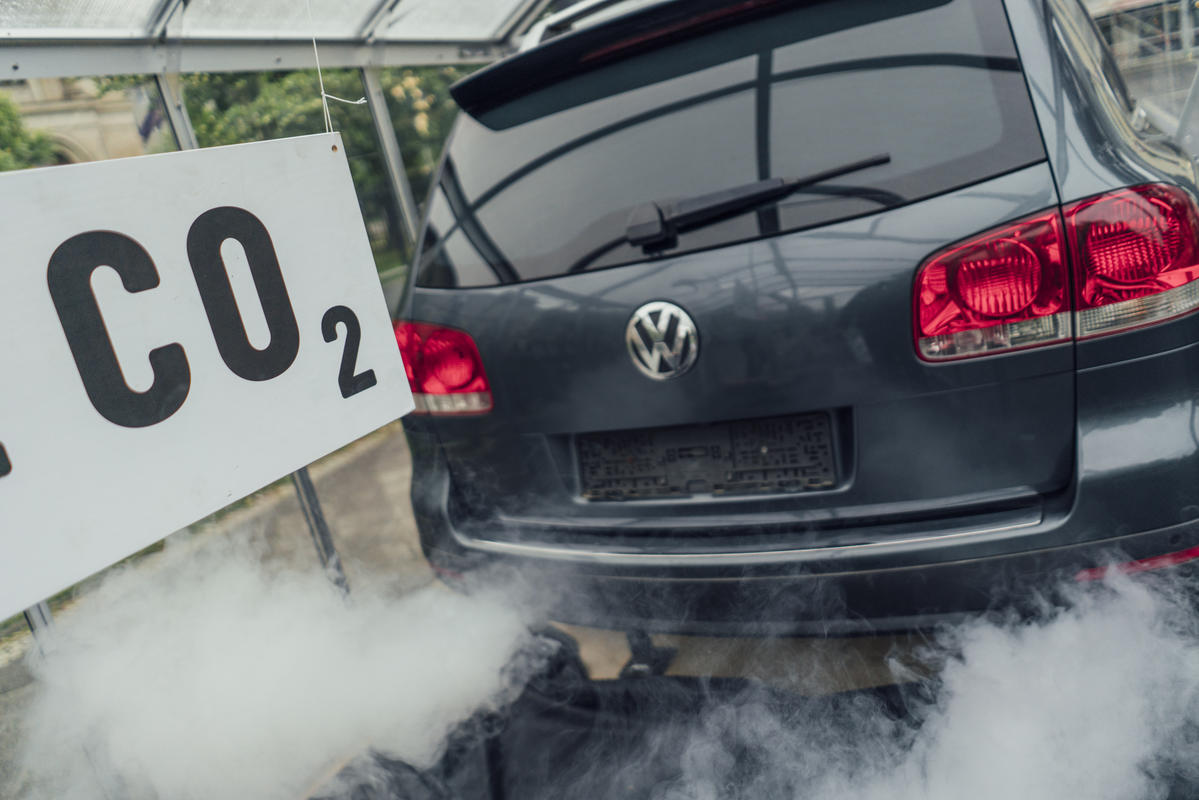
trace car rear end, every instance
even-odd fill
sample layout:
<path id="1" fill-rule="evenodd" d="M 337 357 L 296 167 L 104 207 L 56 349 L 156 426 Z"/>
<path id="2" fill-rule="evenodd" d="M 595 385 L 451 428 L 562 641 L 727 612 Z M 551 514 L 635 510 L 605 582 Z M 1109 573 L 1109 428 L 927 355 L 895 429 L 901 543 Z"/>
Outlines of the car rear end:
<path id="1" fill-rule="evenodd" d="M 1000 603 L 1028 577 L 1095 561 L 1114 535 L 1153 530 L 1153 537 L 1118 542 L 1132 555 L 1162 554 L 1193 534 L 1139 522 L 1131 504 L 1089 490 L 1109 476 L 1088 459 L 1096 430 L 1153 425 L 1119 414 L 1139 402 L 1175 407 L 1194 384 L 1189 370 L 1165 386 L 1147 381 L 1159 353 L 1195 342 L 1194 317 L 1165 322 L 1189 311 L 1196 225 L 1190 168 L 1167 150 L 1078 131 L 1078 119 L 1097 124 L 1077 86 L 1061 88 L 1079 62 L 1035 3 L 982 0 L 879 0 L 875 2 L 663 3 L 560 38 L 487 69 L 455 91 L 463 107 L 429 201 L 421 251 L 396 329 L 422 413 L 405 421 L 415 460 L 413 498 L 426 555 L 448 577 L 497 562 L 531 570 L 565 621 L 711 631 L 754 623 L 790 631 L 906 627 Z M 880 154 L 889 160 L 681 233 L 667 247 L 629 244 L 630 220 L 650 203 L 679 202 L 768 179 L 812 174 Z M 1163 490 L 1141 448 L 1139 461 L 1102 453 L 1148 502 L 1183 503 L 1178 477 Z M 1064 182 L 1058 165 L 1080 148 L 1112 151 L 1086 184 Z M 1036 99 L 1038 81 L 1056 75 L 1057 97 Z"/>

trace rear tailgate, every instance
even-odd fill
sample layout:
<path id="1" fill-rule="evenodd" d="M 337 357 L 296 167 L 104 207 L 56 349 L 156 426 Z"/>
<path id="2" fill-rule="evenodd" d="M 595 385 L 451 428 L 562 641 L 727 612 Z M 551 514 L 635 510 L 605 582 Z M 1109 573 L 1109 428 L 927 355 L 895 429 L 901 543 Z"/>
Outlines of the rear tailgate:
<path id="1" fill-rule="evenodd" d="M 913 339 L 913 289 L 917 268 L 933 251 L 1058 203 L 1001 5 L 987 0 L 899 0 L 888 3 L 815 3 L 641 54 L 460 121 L 431 207 L 419 273 L 404 316 L 470 332 L 478 346 L 495 401 L 489 414 L 431 420 L 446 453 L 462 511 L 524 536 L 539 536 L 538 528 L 704 531 L 740 525 L 842 527 L 1027 504 L 1068 485 L 1074 461 L 1074 352 L 1069 343 L 974 359 L 930 363 L 918 357 Z M 803 174 L 879 153 L 890 153 L 892 162 L 680 237 L 676 247 L 650 257 L 621 240 L 631 209 L 649 201 L 692 196 L 769 177 Z M 688 313 L 698 330 L 698 357 L 685 375 L 655 381 L 636 369 L 625 334 L 635 311 L 653 301 L 668 301 Z"/>
<path id="2" fill-rule="evenodd" d="M 770 499 L 779 508 L 860 509 L 865 515 L 879 514 L 876 504 L 913 504 L 910 510 L 943 507 L 947 500 L 975 501 L 1061 488 L 1071 475 L 1073 439 L 1073 351 L 1069 344 L 986 358 L 930 365 L 917 357 L 911 333 L 912 275 L 933 245 L 958 239 L 1053 202 L 1049 170 L 1042 164 L 955 193 L 868 217 L 782 237 L 645 264 L 531 283 L 472 290 L 417 290 L 413 305 L 419 317 L 470 331 L 478 344 L 495 399 L 495 409 L 485 416 L 438 420 L 438 430 L 456 478 L 476 503 L 522 514 L 628 516 L 630 507 L 577 502 L 583 489 L 577 468 L 576 434 L 827 412 L 832 422 L 839 465 L 837 490 Z M 699 331 L 699 356 L 689 373 L 669 381 L 649 381 L 635 367 L 624 338 L 629 317 L 644 302 L 666 298 L 688 311 Z M 679 513 L 657 501 L 638 504 L 637 516 L 668 516 Z"/>

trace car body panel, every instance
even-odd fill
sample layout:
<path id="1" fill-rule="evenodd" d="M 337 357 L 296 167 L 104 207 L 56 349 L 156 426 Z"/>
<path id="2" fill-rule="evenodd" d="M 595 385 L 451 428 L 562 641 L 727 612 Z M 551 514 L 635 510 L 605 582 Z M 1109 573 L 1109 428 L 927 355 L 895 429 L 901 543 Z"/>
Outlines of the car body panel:
<path id="1" fill-rule="evenodd" d="M 910 627 L 1002 605 L 1040 580 L 1055 579 L 1120 551 L 1140 558 L 1199 542 L 1198 314 L 1107 337 L 943 364 L 923 363 L 913 352 L 910 295 L 916 267 L 930 252 L 1008 220 L 1120 187 L 1163 180 L 1198 196 L 1193 166 L 1176 147 L 1133 130 L 1118 92 L 1087 78 L 1103 68 L 1067 0 L 1004 0 L 1048 160 L 919 202 L 813 229 L 566 278 L 467 290 L 411 289 L 402 314 L 469 330 L 476 338 L 497 398 L 494 414 L 470 419 L 408 420 L 415 462 L 413 496 L 424 547 L 435 567 L 453 572 L 493 563 L 535 568 L 561 619 L 719 633 L 751 620 L 775 629 L 812 633 Z M 593 502 L 580 499 L 573 437 L 580 432 L 654 427 L 824 410 L 834 415 L 843 480 L 831 491 L 765 496 Z M 684 308 L 698 324 L 702 353 L 693 371 L 675 381 L 653 382 L 636 373 L 624 346 L 623 329 L 634 309 L 651 300 L 668 300 Z"/>
<path id="2" fill-rule="evenodd" d="M 957 192 L 866 217 L 774 238 L 643 264 L 528 283 L 466 290 L 416 289 L 421 314 L 442 324 L 470 331 L 481 351 L 497 406 L 489 415 L 440 421 L 439 434 L 452 472 L 477 508 L 583 526 L 607 526 L 615 516 L 658 519 L 692 513 L 698 503 L 716 525 L 720 516 L 788 510 L 800 521 L 805 510 L 841 508 L 840 519 L 886 515 L 883 505 L 910 502 L 909 514 L 975 496 L 1001 499 L 1060 490 L 1071 477 L 1073 445 L 1073 352 L 1069 343 L 1033 353 L 949 364 L 927 364 L 916 357 L 910 335 L 911 274 L 930 249 L 1055 203 L 1049 171 L 1043 163 Z M 843 474 L 837 490 L 787 495 L 633 501 L 618 503 L 580 501 L 572 433 L 638 429 L 826 411 L 835 412 Z M 700 358 L 685 376 L 666 382 L 650 381 L 636 370 L 625 344 L 624 329 L 637 306 L 665 298 L 687 310 L 700 331 Z"/>

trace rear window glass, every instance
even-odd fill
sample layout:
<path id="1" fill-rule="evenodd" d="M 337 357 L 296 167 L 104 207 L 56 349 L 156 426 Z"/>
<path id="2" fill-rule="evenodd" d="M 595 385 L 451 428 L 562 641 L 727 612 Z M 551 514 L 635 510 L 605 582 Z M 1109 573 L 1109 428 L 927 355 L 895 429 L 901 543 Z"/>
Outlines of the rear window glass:
<path id="1" fill-rule="evenodd" d="M 1042 160 L 1044 153 L 1002 5 L 992 0 L 835 0 L 811 3 L 619 61 L 521 97 L 479 120 L 460 114 L 439 181 L 433 188 L 417 276 L 418 286 L 469 287 L 539 279 L 645 261 L 833 222 L 925 198 Z M 803 176 L 885 153 L 892 162 L 855 173 L 679 236 L 676 245 L 651 255 L 623 241 L 631 212 L 646 203 L 691 198 L 769 178 Z"/>

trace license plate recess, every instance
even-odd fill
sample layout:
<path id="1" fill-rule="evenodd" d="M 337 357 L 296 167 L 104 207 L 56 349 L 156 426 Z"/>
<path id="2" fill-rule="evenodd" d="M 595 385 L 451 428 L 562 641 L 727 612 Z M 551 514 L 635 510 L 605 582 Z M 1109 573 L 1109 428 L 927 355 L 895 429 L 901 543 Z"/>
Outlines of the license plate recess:
<path id="1" fill-rule="evenodd" d="M 788 493 L 826 490 L 837 486 L 837 469 L 831 418 L 827 411 L 800 415 L 691 426 L 584 434 L 576 437 L 582 496 L 590 500 L 620 500 L 683 497 L 701 494 L 723 495 Z"/>

